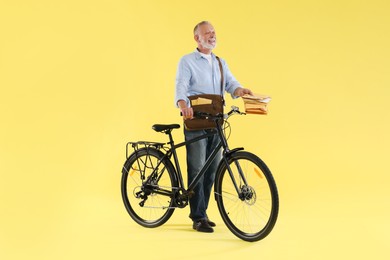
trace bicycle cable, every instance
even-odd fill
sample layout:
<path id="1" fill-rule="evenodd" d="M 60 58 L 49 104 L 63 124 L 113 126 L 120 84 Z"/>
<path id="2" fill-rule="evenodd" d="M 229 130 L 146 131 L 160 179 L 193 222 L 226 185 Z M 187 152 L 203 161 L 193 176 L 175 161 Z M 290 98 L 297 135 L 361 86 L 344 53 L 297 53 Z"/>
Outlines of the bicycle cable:
<path id="1" fill-rule="evenodd" d="M 223 128 L 223 132 L 226 139 L 227 140 L 229 140 L 231 133 L 231 127 L 230 123 L 226 120 L 224 120 Z M 227 130 L 229 131 L 227 134 Z"/>

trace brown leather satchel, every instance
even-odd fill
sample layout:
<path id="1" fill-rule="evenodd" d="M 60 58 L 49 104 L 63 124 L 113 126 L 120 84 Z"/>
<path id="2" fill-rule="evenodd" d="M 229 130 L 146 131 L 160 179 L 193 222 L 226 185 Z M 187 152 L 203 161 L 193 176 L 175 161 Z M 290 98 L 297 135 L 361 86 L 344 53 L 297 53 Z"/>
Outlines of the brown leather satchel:
<path id="1" fill-rule="evenodd" d="M 221 75 L 221 95 L 211 94 L 203 94 L 190 96 L 188 97 L 191 103 L 191 108 L 192 106 L 194 112 L 204 112 L 212 114 L 212 115 L 223 114 L 224 100 L 223 95 L 224 91 L 223 84 L 224 79 L 223 74 L 222 65 L 219 57 L 216 57 L 218 61 Z M 208 119 L 192 118 L 193 119 L 188 119 L 184 120 L 184 123 L 186 130 L 199 130 L 216 128 L 216 121 Z M 223 120 L 220 120 L 219 124 L 223 124 Z"/>

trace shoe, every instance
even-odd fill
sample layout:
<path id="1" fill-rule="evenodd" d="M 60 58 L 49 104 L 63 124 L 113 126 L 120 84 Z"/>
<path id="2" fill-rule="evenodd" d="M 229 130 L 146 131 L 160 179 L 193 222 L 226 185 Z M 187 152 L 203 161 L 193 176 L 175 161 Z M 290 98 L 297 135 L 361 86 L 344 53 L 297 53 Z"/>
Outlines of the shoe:
<path id="1" fill-rule="evenodd" d="M 212 233 L 214 231 L 212 227 L 211 227 L 206 219 L 201 219 L 203 220 L 195 221 L 193 223 L 193 229 L 194 229 L 200 232 Z"/>
<path id="2" fill-rule="evenodd" d="M 207 218 L 206 220 L 208 224 L 212 227 L 215 227 L 217 225 L 215 223 Z"/>

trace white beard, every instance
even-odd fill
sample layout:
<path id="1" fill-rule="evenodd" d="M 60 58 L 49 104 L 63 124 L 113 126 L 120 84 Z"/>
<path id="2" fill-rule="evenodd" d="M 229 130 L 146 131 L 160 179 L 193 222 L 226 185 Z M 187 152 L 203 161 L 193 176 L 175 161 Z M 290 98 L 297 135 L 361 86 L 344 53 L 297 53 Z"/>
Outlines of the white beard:
<path id="1" fill-rule="evenodd" d="M 215 38 L 215 43 L 213 44 L 209 43 L 206 41 L 201 37 L 200 36 L 200 40 L 199 38 L 201 46 L 206 49 L 213 50 L 216 46 L 216 40 Z"/>

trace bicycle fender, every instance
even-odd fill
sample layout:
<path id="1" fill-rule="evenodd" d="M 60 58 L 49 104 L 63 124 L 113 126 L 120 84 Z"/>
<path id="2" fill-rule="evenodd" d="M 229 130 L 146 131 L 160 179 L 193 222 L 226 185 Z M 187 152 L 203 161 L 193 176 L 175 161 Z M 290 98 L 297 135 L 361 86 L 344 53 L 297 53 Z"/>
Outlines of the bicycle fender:
<path id="1" fill-rule="evenodd" d="M 238 147 L 240 148 L 235 148 L 231 150 L 230 149 L 227 153 L 226 151 L 226 156 L 228 160 L 230 158 L 232 154 L 236 153 L 238 151 L 244 150 L 244 148 L 242 147 Z"/>

